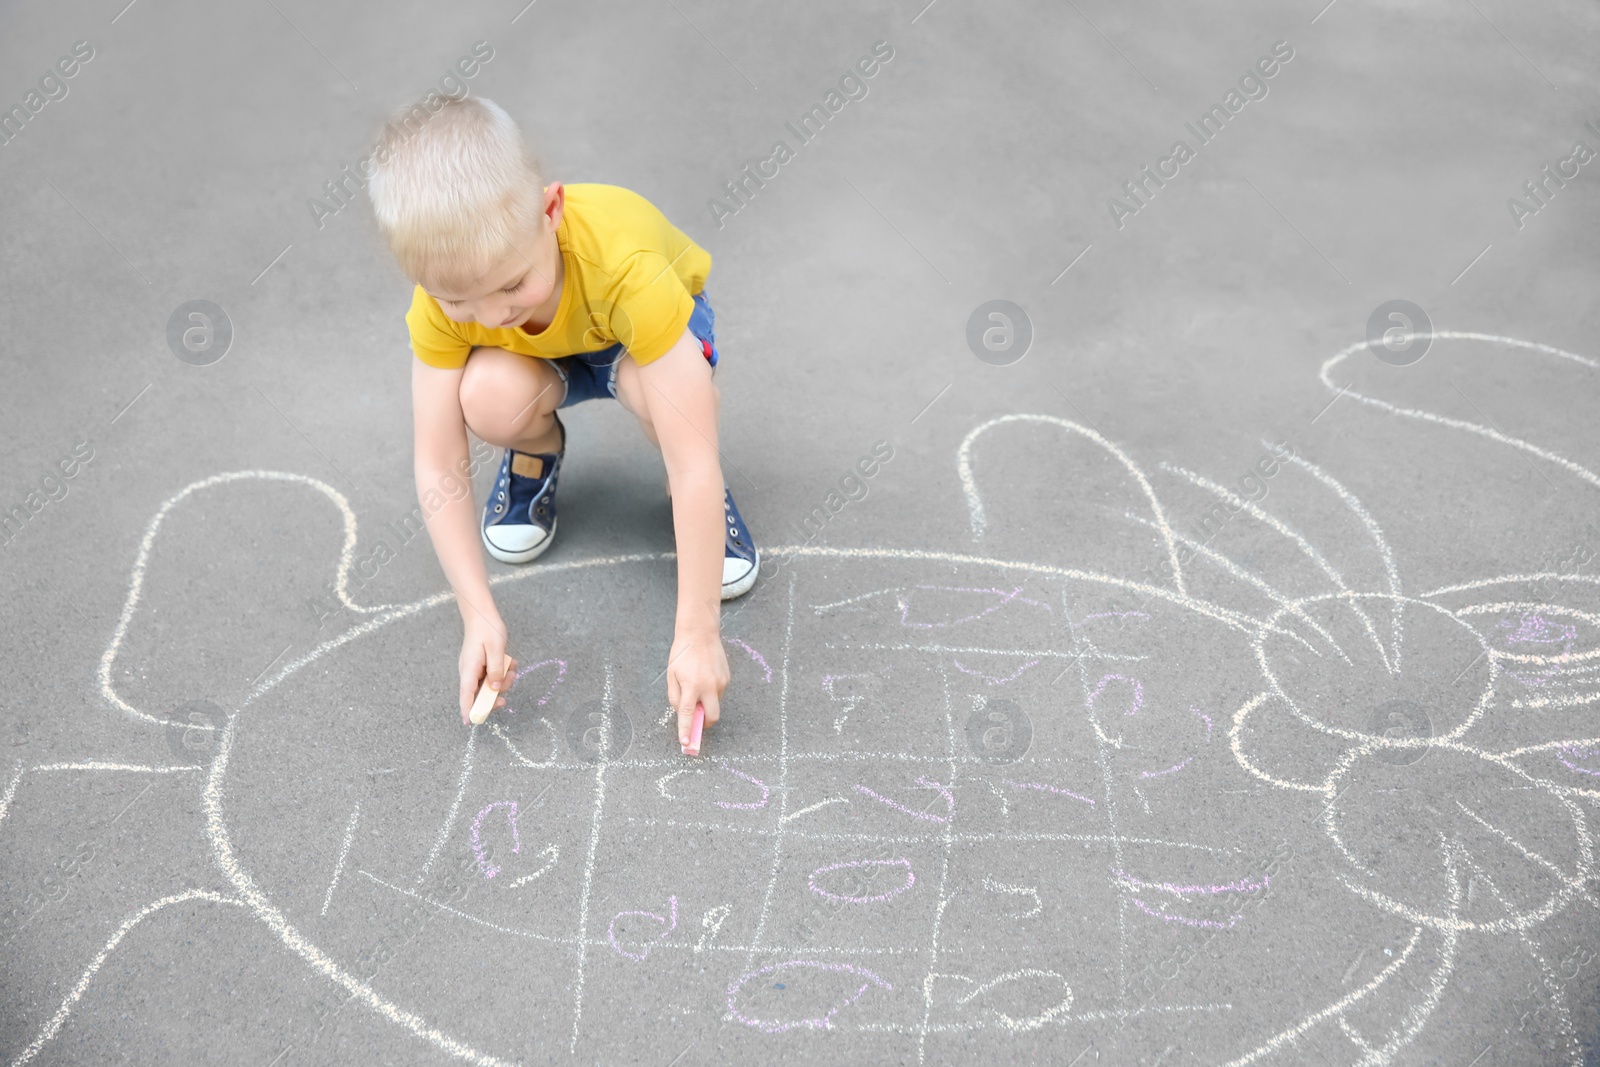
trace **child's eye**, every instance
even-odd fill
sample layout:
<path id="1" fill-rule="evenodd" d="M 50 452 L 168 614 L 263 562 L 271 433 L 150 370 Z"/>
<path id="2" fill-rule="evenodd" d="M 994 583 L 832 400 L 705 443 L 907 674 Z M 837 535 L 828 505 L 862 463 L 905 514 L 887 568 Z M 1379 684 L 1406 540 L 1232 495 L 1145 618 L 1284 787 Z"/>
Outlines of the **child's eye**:
<path id="1" fill-rule="evenodd" d="M 502 289 L 501 291 L 509 294 L 518 291 L 524 283 L 519 281 L 519 282 L 508 288 Z"/>

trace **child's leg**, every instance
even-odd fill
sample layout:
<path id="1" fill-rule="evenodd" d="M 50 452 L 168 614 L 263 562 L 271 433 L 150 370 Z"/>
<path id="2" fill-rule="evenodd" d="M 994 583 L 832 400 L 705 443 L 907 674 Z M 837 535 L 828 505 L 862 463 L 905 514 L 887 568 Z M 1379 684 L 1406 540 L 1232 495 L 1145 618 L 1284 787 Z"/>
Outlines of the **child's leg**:
<path id="1" fill-rule="evenodd" d="M 618 402 L 638 419 L 642 430 L 649 441 L 659 451 L 660 445 L 644 396 L 644 385 L 639 376 L 639 368 L 630 357 L 625 356 L 618 362 L 615 384 Z M 720 392 L 713 382 L 712 388 L 716 407 L 720 412 Z M 670 480 L 666 481 L 667 496 L 671 494 Z"/>
<path id="2" fill-rule="evenodd" d="M 485 442 L 527 453 L 553 453 L 559 451 L 562 439 L 553 414 L 565 398 L 566 388 L 563 378 L 548 360 L 522 356 L 500 348 L 478 347 L 471 351 L 460 384 L 460 398 L 466 425 Z"/>

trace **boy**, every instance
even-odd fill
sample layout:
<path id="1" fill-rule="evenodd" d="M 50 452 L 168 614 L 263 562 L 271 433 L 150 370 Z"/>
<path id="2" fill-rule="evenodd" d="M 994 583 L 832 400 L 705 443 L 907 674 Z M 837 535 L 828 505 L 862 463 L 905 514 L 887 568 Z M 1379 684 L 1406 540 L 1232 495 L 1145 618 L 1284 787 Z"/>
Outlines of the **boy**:
<path id="1" fill-rule="evenodd" d="M 514 121 L 491 100 L 432 97 L 427 108 L 384 126 L 368 188 L 377 222 L 402 270 L 416 285 L 407 321 L 411 339 L 415 477 L 431 539 L 461 611 L 465 635 L 458 665 L 462 723 L 484 678 L 499 693 L 515 679 L 516 660 L 506 663 L 507 630 L 496 608 L 476 541 L 503 563 L 526 563 L 549 549 L 557 527 L 555 493 L 567 436 L 557 411 L 591 398 L 614 397 L 632 414 L 664 458 L 678 549 L 678 609 L 666 674 L 668 700 L 677 713 L 680 745 L 687 746 L 695 704 L 703 704 L 705 724 L 715 724 L 730 672 L 720 633 L 720 601 L 745 593 L 755 582 L 760 559 L 724 480 L 719 462 L 713 314 L 703 288 L 712 259 L 640 195 L 610 184 L 546 185 Z M 469 493 L 428 507 L 442 480 L 468 467 L 467 430 L 506 451 L 480 520 Z"/>

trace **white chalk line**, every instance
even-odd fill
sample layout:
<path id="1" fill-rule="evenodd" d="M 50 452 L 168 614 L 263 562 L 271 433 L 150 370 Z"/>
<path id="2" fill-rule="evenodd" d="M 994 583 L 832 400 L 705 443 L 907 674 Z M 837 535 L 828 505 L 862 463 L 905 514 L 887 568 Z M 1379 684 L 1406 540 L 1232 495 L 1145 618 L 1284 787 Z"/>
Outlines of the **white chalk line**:
<path id="1" fill-rule="evenodd" d="M 1159 500 L 1142 470 L 1118 447 L 1092 429 L 1062 418 L 1039 414 L 1010 414 L 989 420 L 976 427 L 965 436 L 958 450 L 958 472 L 967 501 L 974 540 L 981 540 L 987 524 L 987 517 L 972 473 L 971 452 L 977 437 L 994 427 L 1017 422 L 1033 422 L 1055 425 L 1084 437 L 1118 460 L 1136 481 L 1149 503 L 1153 517 L 1163 535 L 1172 571 L 1173 584 L 1180 595 L 1187 595 L 1181 566 L 1171 529 Z"/>
<path id="2" fill-rule="evenodd" d="M 1363 394 L 1348 385 L 1341 387 L 1335 385 L 1328 373 L 1356 352 L 1370 347 L 1364 341 L 1350 345 L 1325 361 L 1319 372 L 1320 380 L 1328 389 L 1391 413 L 1476 434 L 1501 444 L 1507 445 L 1559 466 L 1595 487 L 1600 489 L 1600 476 L 1579 464 L 1524 440 L 1506 435 L 1493 428 L 1416 409 L 1402 407 Z M 1567 359 L 1593 369 L 1598 365 L 1594 360 L 1550 346 L 1497 335 L 1458 331 L 1433 331 L 1432 338 L 1478 340 L 1500 343 L 1513 347 L 1537 351 Z"/>
<path id="3" fill-rule="evenodd" d="M 1319 1011 L 1307 1016 L 1294 1025 L 1280 1032 L 1250 1052 L 1227 1062 L 1223 1067 L 1243 1067 L 1275 1052 L 1285 1044 L 1291 1044 L 1300 1036 L 1328 1018 L 1337 1016 L 1385 983 L 1409 958 L 1423 932 L 1421 927 L 1417 927 L 1400 955 L 1365 985 Z"/>
<path id="4" fill-rule="evenodd" d="M 414 883 L 421 886 L 447 842 L 458 815 L 473 768 L 473 759 L 478 731 L 478 726 L 470 726 L 461 764 L 456 795 L 436 837 L 428 857 Z"/>
<path id="5" fill-rule="evenodd" d="M 1170 1005 L 1122 1010 L 1110 1009 L 1083 1012 L 1052 1014 L 1050 1022 L 1063 1026 L 1164 1015 L 1187 1014 L 1205 1014 L 1234 1010 L 1231 1003 L 1199 1005 Z M 850 1025 L 836 1025 L 830 1028 L 838 1031 L 866 1033 L 887 1033 L 905 1036 L 916 1036 L 920 1031 L 920 1026 L 887 1022 Z M 929 1025 L 929 1032 L 934 1034 L 965 1033 L 995 1028 L 996 1023 L 985 1020 L 937 1023 Z"/>
<path id="6" fill-rule="evenodd" d="M 848 798 L 840 797 L 830 797 L 789 814 L 779 816 L 779 824 L 787 822 L 830 805 L 838 803 L 849 804 Z"/>
<path id="7" fill-rule="evenodd" d="M 1480 647 L 1488 668 L 1488 675 L 1482 692 L 1472 711 L 1453 729 L 1435 737 L 1402 739 L 1381 737 L 1326 724 L 1302 709 L 1279 682 L 1268 661 L 1263 640 L 1265 628 L 1252 642 L 1261 672 L 1272 691 L 1298 720 L 1319 732 L 1364 745 L 1376 740 L 1380 747 L 1404 748 L 1423 747 L 1443 741 L 1456 741 L 1478 722 L 1492 703 L 1500 670 L 1492 650 L 1482 635 L 1451 610 L 1427 600 L 1381 593 L 1356 593 L 1343 592 L 1305 597 L 1293 602 L 1298 605 L 1328 600 L 1346 600 L 1352 602 L 1362 599 L 1400 599 L 1442 614 L 1467 632 Z M 1274 622 L 1290 609 L 1278 608 L 1270 621 Z"/>
<path id="8" fill-rule="evenodd" d="M 326 916 L 352 844 L 360 812 L 360 805 L 358 800 L 348 822 L 340 847 L 338 858 L 320 912 L 320 916 Z"/>
<path id="9" fill-rule="evenodd" d="M 600 749 L 595 766 L 594 804 L 587 852 L 583 869 L 579 898 L 578 953 L 574 986 L 574 1004 L 572 1030 L 569 1052 L 575 1054 L 580 1031 L 587 955 L 588 912 L 600 836 L 605 793 L 605 774 L 607 769 L 614 696 L 611 660 L 604 660 Z"/>
<path id="10" fill-rule="evenodd" d="M 781 665 L 781 681 L 779 697 L 779 716 L 780 738 L 778 763 L 779 775 L 777 820 L 778 832 L 772 835 L 772 857 L 769 875 L 745 963 L 746 974 L 754 970 L 754 959 L 761 945 L 780 868 L 786 834 L 786 823 L 788 792 L 787 695 L 789 687 L 789 669 L 794 619 L 796 576 L 791 570 L 788 583 L 785 633 Z"/>
<path id="11" fill-rule="evenodd" d="M 150 915 L 168 906 L 198 899 L 226 905 L 245 906 L 244 900 L 201 889 L 192 889 L 155 900 L 124 921 L 87 967 L 76 984 L 32 1043 L 24 1049 L 12 1063 L 11 1067 L 20 1067 L 36 1056 L 58 1033 L 105 961 L 132 929 Z"/>
<path id="12" fill-rule="evenodd" d="M 1292 602 L 1285 594 L 1223 554 L 1184 535 L 1177 534 L 1179 543 L 1193 550 L 1195 554 L 1211 560 L 1231 575 L 1253 585 L 1264 593 L 1268 598 L 1281 605 L 1288 605 Z M 1293 609 L 1297 617 L 1308 625 L 1331 646 L 1336 653 L 1347 663 L 1351 662 L 1348 656 L 1329 631 L 1301 609 Z M 1152 525 L 1150 520 L 1128 513 L 1125 517 L 1139 524 Z M 1300 642 L 1320 657 L 1323 653 L 1301 637 Z"/>
<path id="13" fill-rule="evenodd" d="M 1241 854 L 1244 850 L 1238 847 L 1227 849 L 1187 842 L 1177 842 L 1141 837 L 1045 832 L 994 832 L 970 831 L 951 835 L 955 844 L 996 843 L 1016 844 L 1035 843 L 1072 842 L 1113 845 L 1120 844 L 1162 847 L 1191 850 L 1226 856 Z M 910 845 L 939 844 L 944 840 L 941 833 L 913 834 L 887 834 L 860 832 L 830 832 L 787 830 L 786 835 L 797 840 L 863 843 L 890 843 Z M 625 821 L 635 825 L 703 829 L 768 837 L 774 833 L 771 829 L 759 826 L 742 826 L 704 821 L 664 819 L 626 815 Z"/>
<path id="14" fill-rule="evenodd" d="M 1090 692 L 1087 664 L 1080 660 L 1075 664 L 1084 710 L 1096 739 L 1096 757 L 1101 777 L 1104 803 L 1100 805 L 1109 831 L 1114 867 L 1121 870 L 1127 867 L 1122 848 L 1123 838 L 1118 828 L 1114 776 L 1108 749 L 1112 747 L 1101 726 L 1096 710 L 1095 695 Z M 1113 879 L 1110 887 L 1118 902 L 1118 934 L 1117 1007 L 1125 1009 L 1127 998 L 1127 959 L 1129 938 L 1127 925 L 1129 896 Z M 1077 625 L 1072 625 L 1074 650 L 1081 650 L 1086 639 Z M 1064 587 L 1062 591 L 1063 614 L 1070 622 L 1072 617 Z"/>
<path id="15" fill-rule="evenodd" d="M 554 728 L 545 719 L 541 718 L 536 721 L 544 722 L 551 732 L 552 749 L 550 761 L 536 762 L 525 756 L 512 741 L 509 736 L 498 723 L 490 723 L 490 729 L 495 737 L 503 742 L 513 757 L 515 764 L 534 769 L 579 769 L 578 765 L 574 764 L 563 768 L 558 768 L 557 763 L 559 756 L 559 743 L 555 735 Z M 583 765 L 586 770 L 587 765 Z"/>
<path id="16" fill-rule="evenodd" d="M 1162 461 L 1160 468 L 1177 475 L 1228 503 L 1236 512 L 1242 511 L 1261 522 L 1291 541 L 1326 575 L 1341 594 L 1353 593 L 1338 570 L 1308 541 L 1297 531 L 1264 509 L 1197 473 Z M 1370 619 L 1352 598 L 1349 605 L 1362 622 L 1386 669 L 1393 675 L 1396 671 Z"/>
<path id="17" fill-rule="evenodd" d="M 1333 491 L 1365 527 L 1380 557 L 1388 583 L 1390 593 L 1398 598 L 1403 591 L 1397 565 L 1380 526 L 1356 495 L 1322 468 L 1297 454 L 1291 453 L 1286 460 L 1306 471 Z M 1396 600 L 1393 605 L 1392 623 L 1394 652 L 1393 669 L 1396 674 L 1400 670 L 1401 654 L 1403 602 Z M 1263 440 L 1263 445 L 1270 448 L 1270 444 Z"/>
<path id="18" fill-rule="evenodd" d="M 944 713 L 947 739 L 948 771 L 951 784 L 943 791 L 950 806 L 949 817 L 943 825 L 942 836 L 943 843 L 940 878 L 935 898 L 936 904 L 929 941 L 927 971 L 931 975 L 938 965 L 939 940 L 944 912 L 951 899 L 947 892 L 952 846 L 952 834 L 956 816 L 953 792 L 957 783 L 958 773 L 954 758 L 956 749 L 954 721 L 948 669 L 941 659 L 938 665 L 944 701 Z M 925 1064 L 925 1047 L 933 1006 L 930 986 L 926 980 L 923 984 L 924 1008 L 921 1030 L 918 1036 L 918 1064 Z"/>
<path id="19" fill-rule="evenodd" d="M 1571 1067 L 1583 1067 L 1581 1052 L 1562 988 L 1548 962 L 1539 951 L 1530 935 L 1525 931 L 1518 931 L 1519 939 L 1539 970 L 1551 1003 L 1555 1008 L 1562 1032 L 1567 1039 L 1569 1049 L 1572 1053 Z M 1467 850 L 1461 849 L 1461 859 L 1473 872 L 1473 877 L 1482 879 L 1495 899 L 1508 914 L 1513 910 L 1508 900 L 1499 890 L 1489 873 L 1473 861 Z"/>
<path id="20" fill-rule="evenodd" d="M 258 919 L 276 934 L 284 944 L 325 977 L 334 982 L 377 1013 L 448 1054 L 483 1067 L 510 1067 L 503 1061 L 466 1045 L 429 1025 L 425 1020 L 378 995 L 369 985 L 338 965 L 315 945 L 306 940 L 258 888 L 235 859 L 224 821 L 222 781 L 226 774 L 240 711 L 236 710 L 229 715 L 202 795 L 208 837 L 215 862 L 226 878 L 234 885 Z"/>

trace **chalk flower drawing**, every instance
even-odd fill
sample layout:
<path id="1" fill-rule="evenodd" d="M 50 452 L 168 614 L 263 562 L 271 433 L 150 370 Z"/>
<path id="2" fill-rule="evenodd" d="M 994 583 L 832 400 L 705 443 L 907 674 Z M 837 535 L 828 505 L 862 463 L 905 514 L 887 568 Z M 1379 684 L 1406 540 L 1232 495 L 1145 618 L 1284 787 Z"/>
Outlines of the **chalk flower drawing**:
<path id="1" fill-rule="evenodd" d="M 1384 1065 L 1424 1038 L 1469 947 L 1545 977 L 1557 1060 L 1578 1064 L 1582 1054 L 1542 936 L 1557 915 L 1596 904 L 1589 810 L 1600 797 L 1600 583 L 1594 576 L 1509 572 L 1414 588 L 1376 517 L 1335 473 L 1296 453 L 1270 511 L 1177 464 L 1143 465 L 1095 429 L 1052 415 L 1017 413 L 973 427 L 956 454 L 970 524 L 946 536 L 966 549 L 773 547 L 797 564 L 741 614 L 733 659 L 741 747 L 688 775 L 668 736 L 642 737 L 660 702 L 649 652 L 659 635 L 569 633 L 583 582 L 609 571 L 665 618 L 673 556 L 654 552 L 539 564 L 493 579 L 532 678 L 490 725 L 460 731 L 445 665 L 455 632 L 449 591 L 401 604 L 355 605 L 346 586 L 359 532 L 346 498 L 321 480 L 285 471 L 226 472 L 188 485 L 159 507 L 139 543 L 124 606 L 98 668 L 101 696 L 130 721 L 164 732 L 186 675 L 227 648 L 210 635 L 234 625 L 260 650 L 294 640 L 302 594 L 333 574 L 350 629 L 274 663 L 233 703 L 202 768 L 96 760 L 14 767 L 0 799 L 0 832 L 19 805 L 44 803 L 32 780 L 56 774 L 149 774 L 198 785 L 210 858 L 226 890 L 188 889 L 128 910 L 108 942 L 61 983 L 69 991 L 14 1062 L 27 1063 L 57 1037 L 101 968 L 157 911 L 239 907 L 324 982 L 326 995 L 377 1014 L 448 1059 L 507 1064 L 533 1037 L 590 1058 L 615 1059 L 613 1028 L 584 1013 L 615 1002 L 700 1013 L 732 1061 L 773 1058 L 772 1041 L 898 1040 L 921 1061 L 949 1058 L 975 1032 L 1062 1048 L 1107 1019 L 1154 1053 L 1198 1021 L 1227 1064 L 1303 1062 L 1303 1041 L 1347 1064 Z M 980 490 L 979 447 L 1054 437 L 1095 504 L 1074 504 L 1114 536 L 1047 543 L 1060 562 L 1000 558 L 1031 499 L 1004 480 Z M 1353 345 L 1322 365 L 1329 392 L 1385 413 L 1384 432 L 1444 435 L 1477 466 L 1510 461 L 1592 495 L 1600 477 L 1574 459 L 1477 421 L 1396 404 L 1360 390 Z M 248 507 L 323 518 L 336 552 L 309 568 L 303 551 L 260 546 L 202 576 L 184 568 L 184 549 Z M 1188 937 L 1261 976 L 1218 999 L 1216 975 L 1186 963 L 1157 1000 L 1133 1000 L 1138 968 Z M 631 707 L 637 741 L 625 759 L 563 753 L 565 715 L 595 700 L 600 731 Z M 363 977 L 348 946 L 369 942 L 394 907 L 431 909 L 418 949 Z M 1589 376 L 1595 360 L 1529 341 L 1440 331 L 1435 343 Z M 516 989 L 515 1018 L 434 1018 L 428 988 Z M 1174 531 L 1152 474 L 1177 506 L 1220 497 L 1243 517 L 1212 545 Z M 1013 718 L 982 719 L 1002 697 L 1031 718 L 1030 748 L 987 759 L 962 739 L 1009 729 Z M 1332 983 L 1294 960 L 1362 940 L 1391 943 L 1385 957 L 1363 953 Z M 468 900 L 430 898 L 428 874 L 463 858 L 478 881 Z M 740 879 L 696 878 L 695 840 L 738 850 Z M 1295 864 L 1268 875 L 1250 858 L 1272 839 L 1294 840 Z M 1421 571 L 1452 558 L 1427 543 L 1404 554 Z M 1166 585 L 1134 580 L 1154 559 L 1172 576 Z M 649 610 L 600 613 L 622 629 Z M 893 680 L 845 694 L 835 680 Z M 1256 952 L 1261 937 L 1298 952 Z M 1084 941 L 1066 954 L 1050 931 Z M 628 648 L 627 666 L 594 651 Z M 885 717 L 907 728 L 871 734 Z"/>

